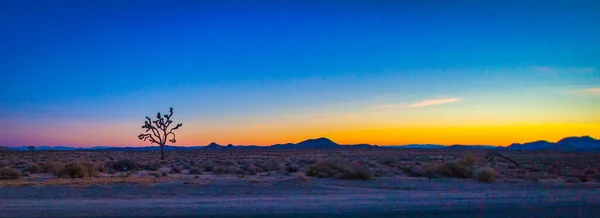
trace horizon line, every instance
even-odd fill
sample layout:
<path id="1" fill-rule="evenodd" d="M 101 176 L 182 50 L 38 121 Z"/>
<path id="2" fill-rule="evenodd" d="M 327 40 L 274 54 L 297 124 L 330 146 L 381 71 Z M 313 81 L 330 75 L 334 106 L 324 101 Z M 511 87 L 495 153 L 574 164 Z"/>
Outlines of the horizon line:
<path id="1" fill-rule="evenodd" d="M 339 145 L 345 146 L 350 145 L 357 145 L 364 144 L 374 146 L 389 146 L 391 147 L 396 146 L 419 145 L 430 145 L 451 146 L 455 145 L 472 146 L 486 146 L 501 147 L 505 147 L 509 146 L 513 144 L 524 144 L 520 143 L 514 142 L 508 145 L 477 144 L 464 144 L 458 143 L 448 144 L 426 143 L 419 143 L 397 144 L 387 144 L 383 145 L 366 143 L 340 144 L 326 137 L 321 137 L 317 138 L 310 138 L 297 143 L 287 142 L 289 143 L 279 143 L 268 145 L 236 144 L 238 145 L 230 144 L 221 144 L 214 142 L 212 142 L 206 145 L 166 145 L 164 146 L 185 147 L 205 147 L 209 145 L 214 143 L 221 146 L 226 146 L 230 145 L 237 146 L 246 146 L 269 147 L 274 145 L 297 144 L 308 140 L 321 139 L 327 139 Z M 38 147 L 61 147 L 78 148 L 82 148 L 109 147 L 117 148 L 140 147 L 159 147 L 159 145 L 150 144 L 152 145 L 141 145 L 137 146 L 133 145 L 91 145 L 83 147 L 79 146 L 67 145 L 33 145 Z M 32 146 L 32 145 L 0 145 L 0 147 L 17 148 L 19 147 Z M 588 135 L 582 135 L 580 136 L 566 136 L 562 138 L 575 137 L 592 137 Z M 551 141 L 541 139 L 527 142 L 523 142 L 525 143 L 542 141 L 551 142 Z"/>

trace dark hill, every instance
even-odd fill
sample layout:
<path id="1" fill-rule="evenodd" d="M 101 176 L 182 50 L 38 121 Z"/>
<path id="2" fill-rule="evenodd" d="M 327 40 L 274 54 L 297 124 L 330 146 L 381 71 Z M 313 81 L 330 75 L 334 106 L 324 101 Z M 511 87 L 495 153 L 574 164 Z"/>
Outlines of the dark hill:
<path id="1" fill-rule="evenodd" d="M 583 136 L 581 137 L 568 137 L 564 138 L 557 142 L 557 144 L 562 145 L 568 145 L 579 148 L 586 149 L 600 149 L 600 140 L 595 139 L 589 136 Z"/>
<path id="2" fill-rule="evenodd" d="M 511 145 L 507 147 L 507 149 L 512 150 L 541 150 L 545 148 L 554 146 L 556 144 L 547 141 L 541 140 L 539 141 L 530 142 L 522 144 L 517 143 L 511 144 Z"/>
<path id="3" fill-rule="evenodd" d="M 327 138 L 319 138 L 315 139 L 312 139 L 306 140 L 296 144 L 289 143 L 287 144 L 280 144 L 272 145 L 271 148 L 278 149 L 330 149 L 341 148 L 343 147 Z"/>

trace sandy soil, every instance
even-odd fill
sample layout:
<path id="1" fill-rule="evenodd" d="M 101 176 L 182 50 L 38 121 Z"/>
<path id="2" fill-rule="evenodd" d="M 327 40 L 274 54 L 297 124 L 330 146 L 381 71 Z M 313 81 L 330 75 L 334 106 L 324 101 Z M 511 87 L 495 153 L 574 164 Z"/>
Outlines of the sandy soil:
<path id="1" fill-rule="evenodd" d="M 213 176 L 203 175 L 198 178 L 184 181 L 174 180 L 149 185 L 131 184 L 119 184 L 92 186 L 79 188 L 70 186 L 22 187 L 0 187 L 0 217 L 131 217 L 176 216 L 184 217 L 215 216 L 243 217 L 273 215 L 284 217 L 329 217 L 333 216 L 352 217 L 376 216 L 381 217 L 402 217 L 407 216 L 432 217 L 436 216 L 455 217 L 593 217 L 600 212 L 600 183 L 570 184 L 549 181 L 529 182 L 504 180 L 493 184 L 478 183 L 471 180 L 445 179 L 430 180 L 421 178 L 391 177 L 365 181 L 351 181 L 311 178 L 309 182 L 305 182 L 295 176 L 239 178 L 235 176 Z"/>

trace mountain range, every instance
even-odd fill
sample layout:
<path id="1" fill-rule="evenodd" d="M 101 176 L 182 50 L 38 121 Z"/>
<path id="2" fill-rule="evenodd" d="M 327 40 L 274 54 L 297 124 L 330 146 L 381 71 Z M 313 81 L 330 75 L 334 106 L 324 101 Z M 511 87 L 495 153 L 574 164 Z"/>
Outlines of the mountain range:
<path id="1" fill-rule="evenodd" d="M 381 146 L 366 144 L 342 145 L 336 143 L 329 139 L 325 138 L 310 139 L 298 143 L 276 144 L 269 146 L 245 145 L 220 145 L 214 142 L 204 146 L 190 146 L 186 147 L 165 145 L 165 150 L 171 151 L 184 150 L 271 150 L 298 149 L 356 149 L 377 148 L 381 149 L 385 148 L 394 149 L 486 149 L 509 150 L 530 151 L 537 150 L 560 151 L 600 152 L 600 140 L 587 136 L 579 137 L 567 137 L 562 139 L 557 142 L 539 141 L 529 142 L 521 144 L 515 143 L 508 146 L 472 145 L 455 145 L 421 144 L 414 144 L 395 146 Z M 114 151 L 159 151 L 160 147 L 156 146 L 138 147 L 118 147 L 100 146 L 88 148 L 79 148 L 64 146 L 48 147 L 50 146 L 38 146 L 35 150 L 91 150 Z M 0 147 L 0 151 L 13 150 L 18 150 L 23 151 L 28 150 L 27 146 L 19 147 Z"/>

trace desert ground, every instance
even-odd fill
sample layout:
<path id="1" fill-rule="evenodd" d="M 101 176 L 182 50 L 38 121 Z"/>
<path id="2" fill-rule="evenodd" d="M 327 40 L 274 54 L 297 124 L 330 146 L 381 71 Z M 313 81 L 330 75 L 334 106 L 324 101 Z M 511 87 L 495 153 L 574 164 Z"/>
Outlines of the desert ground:
<path id="1" fill-rule="evenodd" d="M 420 216 L 471 217 L 592 217 L 600 211 L 600 154 L 538 151 L 527 152 L 501 151 L 503 155 L 515 161 L 519 166 L 501 158 L 489 161 L 484 150 L 407 149 L 359 149 L 353 150 L 237 151 L 169 151 L 166 160 L 160 160 L 160 152 L 48 151 L 0 153 L 0 217 L 133 217 L 166 216 L 192 217 L 197 216 L 222 216 L 239 217 L 274 215 L 285 217 L 327 217 L 332 216 L 355 217 L 367 216 L 390 217 Z"/>

